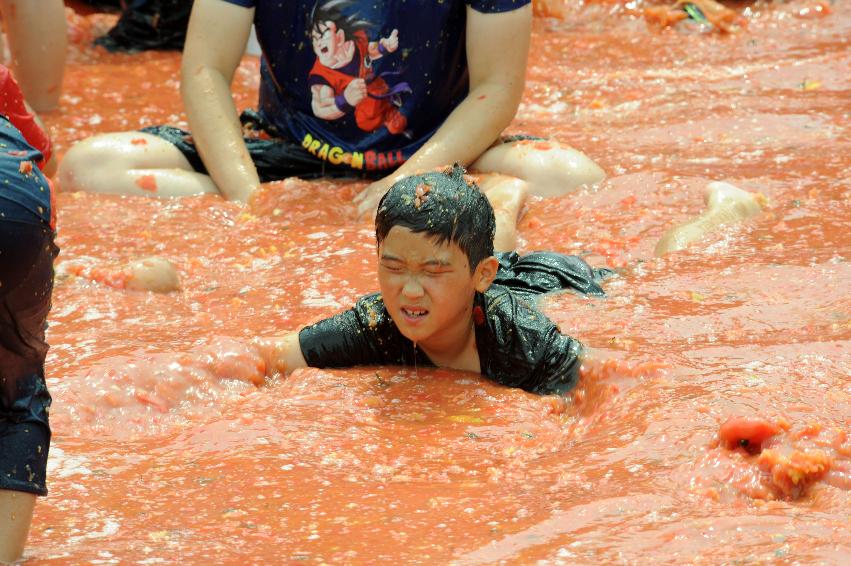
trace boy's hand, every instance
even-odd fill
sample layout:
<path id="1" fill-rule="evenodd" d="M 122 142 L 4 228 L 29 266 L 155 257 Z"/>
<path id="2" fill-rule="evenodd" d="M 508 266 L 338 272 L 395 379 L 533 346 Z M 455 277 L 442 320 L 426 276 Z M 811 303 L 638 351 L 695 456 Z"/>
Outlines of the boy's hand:
<path id="1" fill-rule="evenodd" d="M 351 81 L 345 89 L 343 94 L 348 104 L 353 107 L 357 106 L 362 101 L 367 97 L 367 86 L 364 79 L 359 78 Z"/>
<path id="2" fill-rule="evenodd" d="M 367 219 L 372 220 L 375 214 L 378 204 L 383 196 L 396 181 L 401 177 L 393 175 L 381 179 L 370 184 L 352 200 L 358 207 L 357 213 L 359 219 Z"/>
<path id="3" fill-rule="evenodd" d="M 276 339 L 272 338 L 263 338 L 257 337 L 252 340 L 252 344 L 256 349 L 265 363 L 265 371 L 267 377 L 276 372 L 281 372 L 278 368 L 276 350 Z"/>
<path id="4" fill-rule="evenodd" d="M 285 375 L 296 369 L 308 366 L 302 354 L 298 338 L 299 333 L 295 332 L 284 336 L 272 337 L 257 337 L 252 340 L 252 344 L 265 363 L 265 371 L 267 377 L 276 374 Z"/>
<path id="5" fill-rule="evenodd" d="M 213 375 L 222 379 L 236 379 L 242 381 L 249 382 L 258 387 L 263 385 L 265 377 L 268 373 L 268 367 L 266 362 L 251 345 L 241 340 L 223 337 L 215 337 L 206 345 L 194 351 L 194 356 L 200 366 L 209 369 Z"/>
<path id="6" fill-rule="evenodd" d="M 399 41 L 398 38 L 398 30 L 394 29 L 388 37 L 381 39 L 379 43 L 383 46 L 387 53 L 391 53 L 395 52 L 398 48 Z"/>

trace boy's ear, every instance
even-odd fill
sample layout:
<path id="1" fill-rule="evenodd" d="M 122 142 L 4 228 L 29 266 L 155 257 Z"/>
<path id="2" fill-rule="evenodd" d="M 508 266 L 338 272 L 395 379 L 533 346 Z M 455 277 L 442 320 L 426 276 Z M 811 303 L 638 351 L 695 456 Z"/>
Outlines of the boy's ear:
<path id="1" fill-rule="evenodd" d="M 474 272 L 473 276 L 475 287 L 478 292 L 483 293 L 488 289 L 496 277 L 499 265 L 497 258 L 493 256 L 489 256 L 481 261 Z"/>

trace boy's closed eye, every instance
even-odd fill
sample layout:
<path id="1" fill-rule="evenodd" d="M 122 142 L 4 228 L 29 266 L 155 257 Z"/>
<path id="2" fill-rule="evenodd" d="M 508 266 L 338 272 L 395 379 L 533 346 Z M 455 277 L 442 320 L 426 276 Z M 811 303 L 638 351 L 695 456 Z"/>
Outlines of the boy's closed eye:
<path id="1" fill-rule="evenodd" d="M 433 276 L 437 276 L 449 273 L 453 270 L 448 266 L 436 265 L 431 265 L 425 267 L 423 271 L 426 275 Z"/>
<path id="2" fill-rule="evenodd" d="M 453 271 L 451 266 L 441 263 L 430 263 L 417 270 L 429 276 L 439 276 Z M 393 260 L 381 260 L 380 267 L 392 273 L 401 273 L 408 270 L 406 265 L 401 262 Z"/>
<path id="3" fill-rule="evenodd" d="M 381 268 L 391 272 L 398 273 L 403 271 L 405 267 L 401 261 L 389 259 L 383 259 L 380 263 Z"/>

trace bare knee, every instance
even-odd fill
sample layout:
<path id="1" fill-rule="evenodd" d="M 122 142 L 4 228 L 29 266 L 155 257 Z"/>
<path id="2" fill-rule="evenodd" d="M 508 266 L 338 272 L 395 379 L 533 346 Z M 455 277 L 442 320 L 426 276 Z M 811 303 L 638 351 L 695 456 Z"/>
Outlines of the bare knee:
<path id="1" fill-rule="evenodd" d="M 58 173 L 59 182 L 62 189 L 66 191 L 77 191 L 110 192 L 104 189 L 106 180 L 120 174 L 129 169 L 130 165 L 126 157 L 127 152 L 122 146 L 122 140 L 114 134 L 102 134 L 85 139 L 75 144 L 68 150 L 59 164 Z"/>
<path id="2" fill-rule="evenodd" d="M 122 193 L 120 179 L 131 169 L 180 169 L 192 171 L 192 167 L 180 151 L 174 145 L 159 137 L 141 132 L 122 132 L 97 135 L 80 141 L 71 147 L 60 162 L 58 172 L 59 183 L 64 191 L 85 191 L 109 193 Z"/>
<path id="3" fill-rule="evenodd" d="M 137 290 L 166 293 L 178 290 L 180 286 L 176 267 L 169 260 L 158 257 L 150 257 L 132 262 L 127 266 L 128 274 L 127 288 Z"/>
<path id="4" fill-rule="evenodd" d="M 573 191 L 582 186 L 596 183 L 605 179 L 605 173 L 596 163 L 583 153 L 575 149 L 555 141 L 543 140 L 520 140 L 515 142 L 499 144 L 488 150 L 472 165 L 472 169 L 482 172 L 500 173 L 520 178 L 528 182 L 531 194 L 546 197 L 559 196 Z"/>
<path id="5" fill-rule="evenodd" d="M 499 174 L 488 174 L 480 177 L 479 184 L 480 188 L 484 192 L 495 211 L 507 211 L 516 217 L 529 195 L 529 184 L 522 179 L 515 177 Z"/>

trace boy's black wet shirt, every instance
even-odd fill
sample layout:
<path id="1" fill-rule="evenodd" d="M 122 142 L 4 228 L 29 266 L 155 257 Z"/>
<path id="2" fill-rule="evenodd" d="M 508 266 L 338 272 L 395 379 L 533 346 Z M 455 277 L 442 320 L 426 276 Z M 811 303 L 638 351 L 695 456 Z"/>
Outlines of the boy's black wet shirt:
<path id="1" fill-rule="evenodd" d="M 599 283 L 610 271 L 594 269 L 578 257 L 544 252 L 538 252 L 521 257 L 514 253 L 497 255 L 501 265 L 495 283 L 483 294 L 477 292 L 474 302 L 474 320 L 477 346 L 482 374 L 500 384 L 540 394 L 565 393 L 577 383 L 582 347 L 578 341 L 561 334 L 557 326 L 533 306 L 534 297 L 547 292 L 570 289 L 586 294 L 604 295 Z M 336 368 L 364 365 L 434 365 L 427 356 L 399 331 L 386 309 L 380 294 L 375 293 L 361 298 L 352 309 L 303 329 L 299 335 L 301 349 L 309 367 Z"/>

